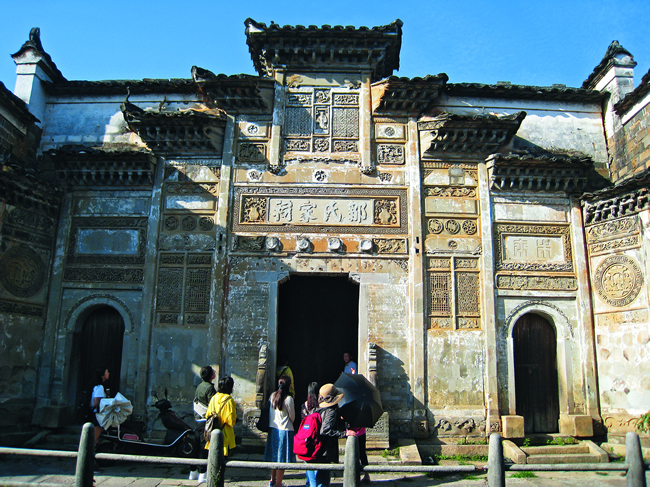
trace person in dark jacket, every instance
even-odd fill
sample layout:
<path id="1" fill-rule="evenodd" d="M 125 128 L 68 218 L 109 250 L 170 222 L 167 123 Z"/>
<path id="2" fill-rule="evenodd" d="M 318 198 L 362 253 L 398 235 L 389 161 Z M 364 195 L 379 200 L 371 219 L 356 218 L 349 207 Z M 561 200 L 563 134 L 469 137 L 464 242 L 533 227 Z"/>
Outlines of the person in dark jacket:
<path id="1" fill-rule="evenodd" d="M 211 398 L 216 394 L 216 390 L 214 386 L 213 382 L 216 377 L 216 371 L 209 365 L 201 368 L 200 374 L 202 381 L 196 388 L 195 397 L 195 401 L 197 401 L 207 409 Z M 195 435 L 197 446 L 197 458 L 202 459 L 207 459 L 209 450 L 205 450 L 205 442 L 203 433 L 205 426 L 205 417 L 200 415 L 195 411 L 196 426 L 195 431 Z M 206 477 L 206 466 L 201 466 L 190 471 L 189 480 L 197 480 L 200 478 L 205 481 Z"/>
<path id="2" fill-rule="evenodd" d="M 315 411 L 320 413 L 322 421 L 320 433 L 320 439 L 323 446 L 320 454 L 312 463 L 339 463 L 339 456 L 338 439 L 346 437 L 346 429 L 343 421 L 339 414 L 338 408 L 338 404 L 344 396 L 333 384 L 329 383 L 322 386 L 319 391 L 319 404 Z M 326 487 L 330 485 L 331 478 L 329 470 L 309 470 L 307 473 L 309 481 L 309 487 Z"/>

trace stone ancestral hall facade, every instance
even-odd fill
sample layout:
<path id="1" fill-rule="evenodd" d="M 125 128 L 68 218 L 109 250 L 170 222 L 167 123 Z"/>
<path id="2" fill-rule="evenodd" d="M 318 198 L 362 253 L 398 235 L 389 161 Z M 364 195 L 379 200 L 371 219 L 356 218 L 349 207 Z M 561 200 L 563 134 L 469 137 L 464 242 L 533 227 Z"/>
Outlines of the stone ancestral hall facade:
<path id="1" fill-rule="evenodd" d="M 189 412 L 199 366 L 213 362 L 219 375 L 232 374 L 244 438 L 255 438 L 254 416 L 274 385 L 275 368 L 287 360 L 293 369 L 299 400 L 310 381 L 335 381 L 343 367 L 342 353 L 350 350 L 362 372 L 379 387 L 387 414 L 377 428 L 379 436 L 416 437 L 558 431 L 579 436 L 625 432 L 650 405 L 650 354 L 648 318 L 649 226 L 648 74 L 634 90 L 632 56 L 615 42 L 582 88 L 449 83 L 445 74 L 408 79 L 392 76 L 399 66 L 402 22 L 371 28 L 270 26 L 247 19 L 247 43 L 258 75 L 225 76 L 193 66 L 191 80 L 67 81 L 42 46 L 38 29 L 13 57 L 18 67 L 15 94 L 0 88 L 2 164 L 0 175 L 0 407 L 3 427 L 30 423 L 52 427 L 68 423 L 95 367 L 103 363 L 112 370 L 112 387 L 133 400 L 137 417 L 153 420 L 147 409 L 152 393 L 167 389 L 176 409 Z"/>

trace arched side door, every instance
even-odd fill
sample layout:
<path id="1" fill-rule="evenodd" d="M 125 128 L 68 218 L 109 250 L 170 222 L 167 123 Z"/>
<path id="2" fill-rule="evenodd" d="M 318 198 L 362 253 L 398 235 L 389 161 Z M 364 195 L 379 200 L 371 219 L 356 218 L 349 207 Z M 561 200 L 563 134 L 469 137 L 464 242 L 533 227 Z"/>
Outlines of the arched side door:
<path id="1" fill-rule="evenodd" d="M 79 380 L 77 390 L 77 404 L 82 399 L 81 394 L 89 394 L 89 387 L 93 380 L 97 367 L 107 367 L 111 373 L 107 392 L 112 396 L 119 391 L 121 370 L 123 342 L 125 327 L 124 320 L 117 310 L 109 306 L 100 306 L 91 312 L 84 321 L 81 334 L 76 352 L 79 358 Z"/>
<path id="2" fill-rule="evenodd" d="M 547 320 L 540 316 L 530 313 L 521 317 L 514 326 L 513 333 L 515 374 L 516 414 L 524 417 L 524 429 L 526 433 L 552 433 L 558 431 L 559 407 L 558 379 L 556 353 L 556 337 L 554 328 Z"/>

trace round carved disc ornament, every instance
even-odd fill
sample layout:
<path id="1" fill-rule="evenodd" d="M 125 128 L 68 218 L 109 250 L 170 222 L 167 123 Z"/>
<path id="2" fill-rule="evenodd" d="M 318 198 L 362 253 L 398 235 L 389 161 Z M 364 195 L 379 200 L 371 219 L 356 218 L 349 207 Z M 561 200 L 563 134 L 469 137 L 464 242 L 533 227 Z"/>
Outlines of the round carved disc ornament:
<path id="1" fill-rule="evenodd" d="M 594 284 L 596 290 L 600 298 L 609 305 L 617 307 L 623 307 L 634 301 L 640 292 L 643 281 L 643 277 L 641 269 L 637 262 L 633 259 L 627 256 L 621 255 L 615 255 L 607 258 L 599 265 L 595 273 Z"/>
<path id="2" fill-rule="evenodd" d="M 39 254 L 29 247 L 22 245 L 18 245 L 8 249 L 0 260 L 0 282 L 8 292 L 15 296 L 24 298 L 33 296 L 39 292 L 45 281 L 46 268 Z"/>

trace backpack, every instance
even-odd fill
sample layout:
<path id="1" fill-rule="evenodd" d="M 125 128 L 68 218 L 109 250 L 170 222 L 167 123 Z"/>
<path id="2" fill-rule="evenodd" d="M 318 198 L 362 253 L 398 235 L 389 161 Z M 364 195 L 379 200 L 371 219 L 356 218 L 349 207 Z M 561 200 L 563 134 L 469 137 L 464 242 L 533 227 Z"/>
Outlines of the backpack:
<path id="1" fill-rule="evenodd" d="M 302 419 L 298 432 L 294 435 L 294 444 L 293 448 L 294 452 L 299 459 L 305 461 L 311 461 L 317 458 L 323 447 L 320 436 L 320 432 L 322 421 L 321 416 L 319 412 L 315 412 Z"/>
<path id="2" fill-rule="evenodd" d="M 203 437 L 206 442 L 210 441 L 212 431 L 215 429 L 221 429 L 219 417 L 218 413 L 212 416 L 211 416 L 206 420 L 204 428 L 204 432 Z"/>

